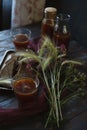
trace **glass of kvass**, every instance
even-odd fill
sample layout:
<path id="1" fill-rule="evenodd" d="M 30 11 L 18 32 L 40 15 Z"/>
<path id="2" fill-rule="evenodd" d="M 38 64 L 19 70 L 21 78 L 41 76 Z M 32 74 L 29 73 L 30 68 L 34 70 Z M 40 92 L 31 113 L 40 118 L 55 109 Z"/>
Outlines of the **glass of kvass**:
<path id="1" fill-rule="evenodd" d="M 11 32 L 12 40 L 16 50 L 27 50 L 28 48 L 29 42 L 30 44 L 31 30 L 27 28 L 15 28 L 11 30 Z"/>
<path id="2" fill-rule="evenodd" d="M 23 106 L 29 104 L 31 102 L 36 100 L 37 99 L 38 91 L 39 84 L 39 80 L 37 77 L 36 79 L 29 77 L 21 77 L 16 79 L 15 79 L 12 84 L 14 92 L 15 95 L 18 101 L 19 105 L 19 106 Z"/>

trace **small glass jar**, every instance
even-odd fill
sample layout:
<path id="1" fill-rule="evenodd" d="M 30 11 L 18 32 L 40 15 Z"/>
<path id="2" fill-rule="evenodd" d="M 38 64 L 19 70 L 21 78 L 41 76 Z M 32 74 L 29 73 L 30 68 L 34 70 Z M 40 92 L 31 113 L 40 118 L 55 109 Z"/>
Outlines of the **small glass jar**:
<path id="1" fill-rule="evenodd" d="M 12 40 L 16 50 L 25 50 L 25 52 L 28 48 L 29 43 L 30 45 L 31 32 L 32 31 L 27 28 L 22 28 L 24 27 L 20 28 L 21 27 L 17 28 L 13 28 L 10 33 L 11 33 Z"/>
<path id="2" fill-rule="evenodd" d="M 54 23 L 55 18 L 57 14 L 57 9 L 53 7 L 47 7 L 46 9 L 45 7 L 44 13 L 44 17 L 42 21 L 41 32 L 42 36 L 47 36 L 52 39 L 53 35 Z"/>
<path id="3" fill-rule="evenodd" d="M 53 37 L 54 42 L 58 47 L 62 46 L 65 47 L 66 50 L 68 50 L 69 43 L 71 35 L 70 28 L 70 23 L 69 25 L 70 19 L 70 15 L 68 14 L 59 14 L 56 19 L 56 20 L 54 28 Z"/>
<path id="4" fill-rule="evenodd" d="M 13 89 L 16 97 L 17 97 L 19 105 L 20 106 L 24 105 L 30 102 L 30 101 L 34 101 L 37 97 L 38 93 L 39 79 L 38 78 L 36 79 L 31 78 L 27 77 L 22 77 L 20 78 L 19 78 L 13 81 L 12 86 L 13 84 Z"/>

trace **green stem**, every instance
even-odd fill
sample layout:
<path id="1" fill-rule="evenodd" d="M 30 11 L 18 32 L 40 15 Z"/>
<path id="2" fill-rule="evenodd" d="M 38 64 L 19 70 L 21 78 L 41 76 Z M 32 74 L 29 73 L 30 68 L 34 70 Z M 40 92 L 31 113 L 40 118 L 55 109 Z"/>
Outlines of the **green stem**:
<path id="1" fill-rule="evenodd" d="M 78 96 L 79 95 L 81 94 L 77 93 L 73 94 L 75 95 L 70 96 L 64 100 L 62 102 L 61 100 L 61 105 L 65 104 L 67 102 L 71 99 Z"/>
<path id="2" fill-rule="evenodd" d="M 60 66 L 58 74 L 58 83 L 57 87 L 58 93 L 58 103 L 60 116 L 61 120 L 63 120 L 62 112 L 61 108 L 60 99 L 60 89 L 59 91 L 60 83 L 60 74 L 62 66 Z"/>
<path id="3" fill-rule="evenodd" d="M 53 90 L 53 105 L 54 103 L 53 107 L 54 113 L 55 113 L 57 126 L 59 127 L 59 115 L 57 102 L 57 98 L 55 90 L 55 86 L 51 88 L 53 88 L 52 92 Z"/>
<path id="4" fill-rule="evenodd" d="M 52 95 L 50 89 L 46 75 L 43 69 L 43 68 L 42 66 L 42 70 L 44 78 L 48 91 L 50 95 L 51 100 L 52 99 Z"/>
<path id="5" fill-rule="evenodd" d="M 52 106 L 48 116 L 47 120 L 45 124 L 45 128 L 46 128 L 49 122 L 53 109 Z"/>

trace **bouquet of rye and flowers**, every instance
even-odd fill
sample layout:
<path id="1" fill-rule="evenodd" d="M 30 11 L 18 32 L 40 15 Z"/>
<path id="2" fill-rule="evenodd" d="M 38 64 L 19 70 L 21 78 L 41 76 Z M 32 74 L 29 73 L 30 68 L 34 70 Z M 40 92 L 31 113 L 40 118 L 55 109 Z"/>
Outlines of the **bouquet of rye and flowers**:
<path id="1" fill-rule="evenodd" d="M 44 38 L 42 41 L 42 43 L 40 49 L 36 52 L 35 52 L 31 49 L 26 52 L 21 52 L 23 51 L 17 52 L 16 51 L 16 56 L 21 57 L 19 61 L 18 61 L 20 65 L 24 62 L 27 64 L 27 69 L 38 77 L 40 81 L 41 82 L 45 85 L 46 89 L 46 91 L 45 95 L 47 99 L 49 106 L 47 119 L 45 123 L 45 127 L 46 127 L 53 121 L 56 125 L 58 128 L 60 125 L 60 123 L 63 119 L 62 109 L 65 104 L 70 100 L 78 96 L 86 94 L 85 93 L 84 88 L 85 84 L 86 76 L 84 73 L 80 72 L 80 69 L 78 69 L 78 66 L 82 66 L 83 65 L 81 62 L 72 60 L 67 58 L 66 59 L 66 54 L 61 51 L 61 48 L 58 48 L 48 37 L 44 37 Z"/>

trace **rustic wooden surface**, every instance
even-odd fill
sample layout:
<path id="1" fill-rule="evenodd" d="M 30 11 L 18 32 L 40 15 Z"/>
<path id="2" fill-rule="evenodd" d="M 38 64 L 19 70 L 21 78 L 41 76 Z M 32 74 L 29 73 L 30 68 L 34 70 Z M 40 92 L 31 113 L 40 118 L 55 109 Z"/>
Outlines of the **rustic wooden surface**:
<path id="1" fill-rule="evenodd" d="M 65 116 L 67 119 L 66 121 L 59 130 L 87 130 L 87 97 L 83 97 L 85 98 L 80 98 L 76 100 L 72 100 L 67 106 L 65 112 L 66 110 Z M 37 128 L 37 129 L 44 130 L 43 123 L 42 125 L 44 115 L 42 113 L 41 115 L 32 117 L 26 116 L 24 119 L 18 121 L 11 125 L 11 124 L 6 125 L 2 126 L 3 122 L 7 120 L 4 120 L 4 118 L 0 124 L 0 129 L 13 130 L 33 130 Z M 69 54 L 71 57 L 77 60 L 82 60 L 85 64 L 83 71 L 87 72 L 87 66 L 86 68 L 87 58 L 87 49 L 84 49 L 86 48 L 80 46 L 77 42 L 73 41 L 70 42 L 69 51 L 70 51 Z M 0 32 L 0 59 L 1 59 L 3 55 L 6 50 L 11 49 L 15 50 L 15 49 L 10 36 L 10 30 L 8 30 Z M 10 96 L 6 96 L 0 95 L 0 107 L 7 108 L 12 107 L 10 106 L 14 107 L 14 105 L 15 99 L 13 94 L 10 94 Z M 37 24 L 37 27 L 36 25 L 31 27 L 28 26 L 28 28 L 30 28 L 32 32 L 32 38 L 34 38 L 40 36 L 40 24 Z M 0 117 L 1 119 L 1 115 Z M 54 128 L 52 129 L 54 130 Z M 32 118 L 32 121 L 31 119 Z"/>

